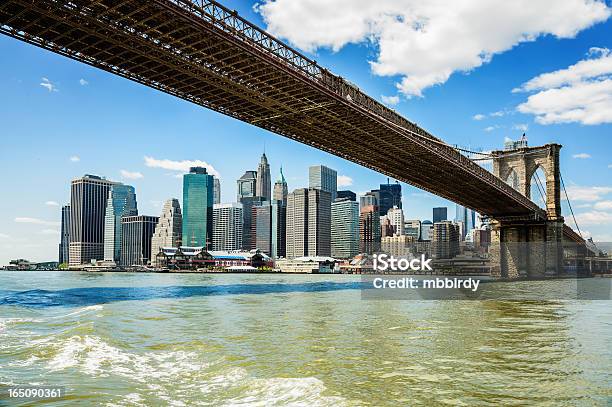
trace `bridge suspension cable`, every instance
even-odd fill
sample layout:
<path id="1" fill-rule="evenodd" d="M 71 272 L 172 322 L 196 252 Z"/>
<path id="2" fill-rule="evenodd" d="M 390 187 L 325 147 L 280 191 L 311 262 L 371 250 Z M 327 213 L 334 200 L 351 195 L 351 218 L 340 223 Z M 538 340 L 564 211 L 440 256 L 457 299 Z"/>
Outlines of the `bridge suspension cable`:
<path id="1" fill-rule="evenodd" d="M 543 184 L 540 178 L 538 172 L 537 174 L 537 170 L 534 174 L 536 178 L 536 186 L 538 190 L 543 201 L 544 205 L 546 205 L 545 189 Z"/>
<path id="2" fill-rule="evenodd" d="M 570 199 L 567 193 L 567 192 L 561 172 L 559 172 L 562 187 L 567 200 L 568 204 L 574 223 L 581 238 L 584 239 L 581 232 L 578 224 L 571 204 Z"/>

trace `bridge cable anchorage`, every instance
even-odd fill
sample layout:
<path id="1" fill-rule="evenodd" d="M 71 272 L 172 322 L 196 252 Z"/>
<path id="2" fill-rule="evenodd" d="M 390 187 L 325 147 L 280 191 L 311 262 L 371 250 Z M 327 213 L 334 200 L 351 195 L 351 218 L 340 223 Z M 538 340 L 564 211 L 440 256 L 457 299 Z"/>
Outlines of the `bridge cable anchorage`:
<path id="1" fill-rule="evenodd" d="M 578 224 L 571 204 L 570 199 L 567 193 L 567 192 L 561 172 L 559 170 L 560 181 L 561 179 L 561 184 L 565 194 L 572 217 L 579 234 L 584 241 L 584 237 L 583 237 Z"/>

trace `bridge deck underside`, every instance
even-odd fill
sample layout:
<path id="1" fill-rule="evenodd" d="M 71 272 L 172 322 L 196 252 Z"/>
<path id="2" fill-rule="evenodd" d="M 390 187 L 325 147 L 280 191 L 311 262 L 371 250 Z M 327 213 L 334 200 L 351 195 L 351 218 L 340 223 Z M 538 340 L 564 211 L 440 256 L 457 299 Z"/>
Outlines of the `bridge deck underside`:
<path id="1" fill-rule="evenodd" d="M 304 65 L 303 60 L 290 53 L 284 57 L 270 40 L 238 28 L 235 18 L 214 8 L 199 7 L 187 0 L 103 0 L 95 1 L 9 0 L 0 4 L 0 24 L 3 33 L 138 82 L 341 157 L 466 206 L 491 217 L 542 215 L 536 205 L 491 174 L 420 128 L 377 104 L 341 79 L 314 65 Z"/>

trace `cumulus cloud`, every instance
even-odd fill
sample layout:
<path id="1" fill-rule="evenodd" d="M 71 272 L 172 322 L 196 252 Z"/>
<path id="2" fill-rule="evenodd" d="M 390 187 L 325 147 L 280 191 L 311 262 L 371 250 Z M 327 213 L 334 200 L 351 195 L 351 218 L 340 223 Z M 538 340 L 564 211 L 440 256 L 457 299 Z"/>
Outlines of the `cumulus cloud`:
<path id="1" fill-rule="evenodd" d="M 79 84 L 82 86 L 85 86 L 89 84 L 90 83 L 86 80 L 82 78 L 79 80 Z"/>
<path id="2" fill-rule="evenodd" d="M 383 76 L 401 76 L 397 88 L 407 96 L 422 96 L 423 89 L 446 82 L 453 72 L 467 72 L 490 61 L 493 55 L 503 52 L 522 42 L 531 41 L 542 35 L 551 34 L 558 38 L 572 38 L 580 31 L 608 18 L 612 12 L 603 1 L 581 0 L 565 0 L 562 7 L 557 0 L 518 0 L 514 1 L 494 0 L 451 1 L 439 0 L 423 1 L 419 0 L 265 0 L 255 8 L 263 17 L 268 30 L 276 35 L 287 39 L 296 46 L 309 51 L 324 47 L 337 51 L 349 43 L 372 42 L 377 48 L 376 60 L 370 62 L 373 73 Z"/>
<path id="3" fill-rule="evenodd" d="M 578 153 L 571 156 L 575 159 L 587 159 L 591 158 L 591 155 L 587 153 Z"/>
<path id="4" fill-rule="evenodd" d="M 388 105 L 394 105 L 398 104 L 400 100 L 399 96 L 389 96 L 381 95 L 381 99 L 383 102 L 384 103 Z"/>
<path id="5" fill-rule="evenodd" d="M 598 202 L 593 205 L 593 208 L 597 210 L 612 210 L 612 200 L 605 200 L 607 201 L 602 201 Z"/>
<path id="6" fill-rule="evenodd" d="M 600 201 L 606 195 L 612 193 L 612 187 L 592 186 L 588 187 L 578 186 L 574 185 L 567 187 L 567 194 L 571 201 L 585 201 L 589 202 L 596 201 Z"/>
<path id="7" fill-rule="evenodd" d="M 576 220 L 579 225 L 605 225 L 612 224 L 612 213 L 600 211 L 591 211 L 589 212 L 581 213 L 576 215 Z"/>
<path id="8" fill-rule="evenodd" d="M 80 157 L 75 155 L 74 155 L 69 158 L 69 160 L 72 162 L 78 162 L 80 161 Z"/>
<path id="9" fill-rule="evenodd" d="M 55 207 L 60 206 L 58 202 L 54 201 L 47 201 L 46 200 L 45 205 L 50 206 L 51 206 Z"/>
<path id="10" fill-rule="evenodd" d="M 217 178 L 221 178 L 221 177 L 217 170 L 211 165 L 206 162 L 199 160 L 189 160 L 175 161 L 167 159 L 158 159 L 151 157 L 145 156 L 144 158 L 146 167 L 159 168 L 175 171 L 179 171 L 184 173 L 188 172 L 191 167 L 202 167 L 206 168 L 208 173 L 217 177 Z"/>
<path id="11" fill-rule="evenodd" d="M 500 127 L 496 125 L 492 126 L 489 126 L 485 128 L 484 129 L 485 132 L 490 132 Z"/>
<path id="12" fill-rule="evenodd" d="M 121 176 L 126 179 L 129 179 L 134 180 L 143 178 L 144 176 L 142 173 L 138 172 L 132 172 L 122 169 L 121 171 L 120 169 Z"/>
<path id="13" fill-rule="evenodd" d="M 541 124 L 548 124 L 576 122 L 586 125 L 595 125 L 605 123 L 612 123 L 612 53 L 607 48 L 591 48 L 586 58 L 567 68 L 540 75 L 523 84 L 512 92 L 535 92 L 516 108 L 522 113 L 535 115 L 535 120 Z"/>
<path id="14" fill-rule="evenodd" d="M 42 77 L 41 79 L 42 81 L 39 85 L 45 88 L 50 92 L 58 92 L 58 89 L 56 85 L 47 78 L 46 77 Z"/>
<path id="15" fill-rule="evenodd" d="M 51 226 L 59 226 L 61 222 L 52 221 L 48 221 L 36 218 L 28 217 L 17 217 L 13 220 L 17 223 L 22 223 L 33 224 Z"/>
<path id="16" fill-rule="evenodd" d="M 482 114 L 476 114 L 471 118 L 474 120 L 478 121 L 483 120 L 486 116 Z"/>
<path id="17" fill-rule="evenodd" d="M 512 127 L 512 129 L 521 131 L 526 132 L 528 129 L 528 124 L 521 123 L 523 124 L 514 124 Z"/>
<path id="18" fill-rule="evenodd" d="M 351 177 L 344 175 L 339 175 L 337 178 L 337 183 L 338 187 L 344 187 L 351 186 L 353 183 L 353 181 Z"/>

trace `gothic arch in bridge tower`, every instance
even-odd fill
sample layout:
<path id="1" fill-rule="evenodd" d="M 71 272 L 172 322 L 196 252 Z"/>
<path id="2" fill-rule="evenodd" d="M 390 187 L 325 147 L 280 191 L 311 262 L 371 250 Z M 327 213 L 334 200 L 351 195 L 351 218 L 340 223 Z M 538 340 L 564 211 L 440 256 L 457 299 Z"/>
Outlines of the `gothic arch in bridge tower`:
<path id="1" fill-rule="evenodd" d="M 525 196 L 531 199 L 532 178 L 540 167 L 545 175 L 545 180 L 540 180 L 545 188 L 545 206 L 548 220 L 561 219 L 560 190 L 559 155 L 561 144 L 548 144 L 540 147 L 525 147 L 511 150 L 493 151 L 493 173 L 506 182 L 514 186 L 510 181 L 517 185 L 516 189 Z"/>

